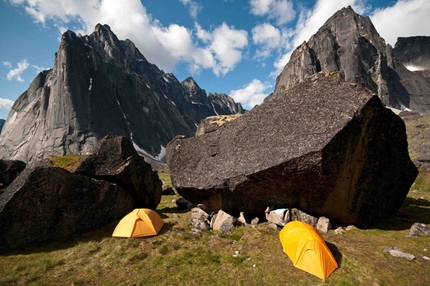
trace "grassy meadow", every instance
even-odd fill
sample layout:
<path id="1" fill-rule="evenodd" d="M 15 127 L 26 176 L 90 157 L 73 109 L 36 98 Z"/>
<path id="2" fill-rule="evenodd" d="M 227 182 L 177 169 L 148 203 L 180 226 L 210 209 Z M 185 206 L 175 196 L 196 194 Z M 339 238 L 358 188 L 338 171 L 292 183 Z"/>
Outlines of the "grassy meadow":
<path id="1" fill-rule="evenodd" d="M 430 285 L 430 261 L 424 260 L 423 256 L 430 257 L 430 237 L 406 238 L 411 225 L 415 222 L 430 223 L 430 208 L 429 173 L 422 171 L 417 179 L 397 216 L 379 223 L 367 230 L 355 229 L 336 235 L 333 230 L 323 236 L 340 266 L 324 281 L 294 267 L 288 256 L 284 254 L 278 237 L 279 231 L 271 229 L 265 222 L 256 226 L 241 226 L 229 234 L 215 231 L 205 231 L 200 235 L 194 235 L 188 222 L 190 212 L 179 211 L 173 201 L 179 196 L 164 196 L 157 209 L 166 224 L 158 236 L 146 238 L 111 238 L 116 222 L 91 232 L 77 234 L 45 245 L 28 247 L 0 255 L 0 285 L 214 285 Z M 411 261 L 401 258 L 396 258 L 383 251 L 386 247 L 396 245 L 403 251 L 415 255 L 416 259 Z M 165 184 L 170 184 L 169 174 L 164 172 L 159 174 Z"/>

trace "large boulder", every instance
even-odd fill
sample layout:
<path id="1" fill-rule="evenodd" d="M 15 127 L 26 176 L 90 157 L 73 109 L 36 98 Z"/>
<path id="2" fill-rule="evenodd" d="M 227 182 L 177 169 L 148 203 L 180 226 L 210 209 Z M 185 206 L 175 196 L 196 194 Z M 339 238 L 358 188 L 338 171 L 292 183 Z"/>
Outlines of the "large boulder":
<path id="1" fill-rule="evenodd" d="M 117 136 L 109 134 L 101 140 L 93 150 L 91 155 L 82 160 L 75 171 L 76 173 L 111 182 L 117 184 L 127 191 L 135 199 L 135 208 L 148 208 L 155 209 L 161 200 L 162 183 L 156 172 L 153 171 L 150 164 L 146 163 L 143 157 L 139 156 L 130 139 L 121 136 Z"/>
<path id="2" fill-rule="evenodd" d="M 376 220 L 394 215 L 405 198 L 418 172 L 409 155 L 404 122 L 390 110 L 384 107 L 377 95 L 359 85 L 345 82 L 339 73 L 316 73 L 302 83 L 282 92 L 278 92 L 268 101 L 217 130 L 194 138 L 177 137 L 167 145 L 167 159 L 173 183 L 180 195 L 193 203 L 202 203 L 212 210 L 223 210 L 236 216 L 242 211 L 252 216 L 264 217 L 264 210 L 271 205 L 273 209 L 295 207 L 316 217 L 324 216 L 338 224 L 366 227 Z"/>
<path id="3" fill-rule="evenodd" d="M 37 167 L 33 168 L 26 168 L 0 197 L 0 252 L 10 251 L 15 248 L 33 243 L 40 243 L 66 236 L 79 231 L 90 230 L 105 225 L 122 217 L 133 209 L 133 198 L 118 185 L 72 173 L 60 168 L 52 167 L 43 168 Z"/>

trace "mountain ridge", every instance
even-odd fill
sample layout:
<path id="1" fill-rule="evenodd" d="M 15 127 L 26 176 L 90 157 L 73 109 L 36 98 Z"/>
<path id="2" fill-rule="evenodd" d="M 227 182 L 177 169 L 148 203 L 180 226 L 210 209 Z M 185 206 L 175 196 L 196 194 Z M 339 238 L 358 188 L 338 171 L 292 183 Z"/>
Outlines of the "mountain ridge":
<path id="1" fill-rule="evenodd" d="M 174 75 L 160 70 L 156 65 L 149 63 L 130 39 L 119 40 L 108 25 L 98 24 L 92 34 L 83 36 L 77 35 L 72 31 L 66 31 L 62 36 L 58 51 L 56 52 L 53 68 L 38 74 L 29 87 L 15 102 L 9 114 L 0 138 L 0 157 L 10 159 L 15 159 L 30 162 L 49 156 L 72 154 L 86 154 L 107 134 L 114 134 L 130 138 L 139 152 L 154 158 L 161 159 L 164 148 L 170 140 L 179 134 L 189 136 L 193 135 L 200 120 L 208 116 L 216 115 L 212 101 L 197 84 L 195 90 L 199 95 L 198 99 L 189 97 L 184 84 L 180 83 Z M 223 109 L 233 113 L 243 111 L 240 104 L 236 111 L 227 106 Z"/>

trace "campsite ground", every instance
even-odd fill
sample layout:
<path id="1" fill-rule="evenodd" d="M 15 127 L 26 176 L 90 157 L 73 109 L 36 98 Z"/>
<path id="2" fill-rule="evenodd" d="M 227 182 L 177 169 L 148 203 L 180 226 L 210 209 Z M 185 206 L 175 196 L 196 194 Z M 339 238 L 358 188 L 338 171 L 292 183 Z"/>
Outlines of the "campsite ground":
<path id="1" fill-rule="evenodd" d="M 398 215 L 390 219 L 383 221 L 368 229 L 355 229 L 338 236 L 332 230 L 323 236 L 340 266 L 325 282 L 294 267 L 288 257 L 284 254 L 278 237 L 279 231 L 271 229 L 264 223 L 254 227 L 241 226 L 229 234 L 215 231 L 204 231 L 201 236 L 193 236 L 188 221 L 191 212 L 179 211 L 173 201 L 179 196 L 164 196 L 158 210 L 166 224 L 158 236 L 139 239 L 112 238 L 111 234 L 117 223 L 110 224 L 98 230 L 69 237 L 46 245 L 30 247 L 0 255 L 0 285 L 200 285 L 413 285 L 430 285 L 430 278 L 428 271 L 430 264 L 423 256 L 430 257 L 430 237 L 407 238 L 411 224 L 418 222 L 430 224 L 430 194 L 427 184 L 429 173 L 422 171 L 418 180 L 419 184 L 414 184 Z M 403 251 L 415 255 L 416 259 L 411 261 L 401 258 L 396 258 L 383 251 L 386 247 L 395 245 Z M 170 183 L 168 173 L 160 176 L 165 182 Z"/>
<path id="2" fill-rule="evenodd" d="M 430 224 L 430 168 L 421 168 L 420 173 L 398 213 L 395 217 L 382 221 L 368 229 L 354 229 L 341 235 L 335 235 L 333 229 L 323 236 L 334 255 L 340 267 L 336 270 L 324 281 L 295 268 L 283 251 L 278 237 L 279 231 L 271 229 L 265 223 L 252 227 L 240 226 L 230 233 L 223 233 L 215 231 L 204 231 L 201 236 L 192 236 L 189 222 L 190 212 L 179 211 L 173 201 L 179 196 L 164 196 L 157 210 L 163 218 L 165 225 L 158 236 L 140 239 L 113 238 L 111 235 L 117 222 L 112 223 L 100 229 L 76 235 L 48 244 L 20 249 L 10 253 L 0 254 L 0 285 L 206 285 L 388 285 L 430 285 L 430 262 L 422 257 L 430 257 L 430 236 L 413 238 L 406 237 L 412 224 L 416 222 Z M 412 160 L 426 153 L 430 135 L 430 116 L 405 119 L 408 134 L 409 150 Z M 415 255 L 416 259 L 411 261 L 394 257 L 382 250 L 390 246 L 398 246 L 402 251 Z M 72 171 L 80 157 L 67 156 L 55 163 Z M 161 172 L 159 177 L 167 184 L 171 184 L 169 174 Z"/>

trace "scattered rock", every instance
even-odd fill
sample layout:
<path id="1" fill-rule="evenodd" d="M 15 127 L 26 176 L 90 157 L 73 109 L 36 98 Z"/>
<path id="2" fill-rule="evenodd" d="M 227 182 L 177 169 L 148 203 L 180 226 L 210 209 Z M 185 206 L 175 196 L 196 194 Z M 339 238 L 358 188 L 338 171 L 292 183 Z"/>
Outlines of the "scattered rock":
<path id="1" fill-rule="evenodd" d="M 318 222 L 318 218 L 308 214 L 298 209 L 294 208 L 292 210 L 291 208 L 290 214 L 287 213 L 285 217 L 287 222 L 296 220 L 304 222 L 314 227 L 316 227 L 316 226 Z M 287 219 L 287 216 L 289 216 L 289 219 Z"/>
<path id="2" fill-rule="evenodd" d="M 425 236 L 430 235 L 430 226 L 427 225 L 423 223 L 415 223 L 411 226 L 410 231 L 408 237 L 410 237 Z"/>
<path id="3" fill-rule="evenodd" d="M 168 187 L 164 189 L 163 189 L 161 193 L 161 195 L 168 196 L 175 195 L 175 191 L 172 189 L 174 188 Z"/>
<path id="4" fill-rule="evenodd" d="M 345 230 L 341 227 L 339 227 L 335 229 L 334 232 L 334 233 L 338 235 L 339 234 L 344 234 L 345 232 Z"/>
<path id="5" fill-rule="evenodd" d="M 278 209 L 270 211 L 267 213 L 266 214 L 266 220 L 280 226 L 285 226 L 285 225 L 288 221 L 285 220 L 286 214 L 290 210 L 283 208 L 285 209 Z"/>
<path id="6" fill-rule="evenodd" d="M 239 216 L 237 220 L 239 222 L 245 225 L 247 225 L 247 222 L 244 215 L 244 212 L 240 212 Z"/>
<path id="7" fill-rule="evenodd" d="M 426 256 L 423 256 L 423 259 L 428 260 L 430 260 L 430 258 Z"/>
<path id="8" fill-rule="evenodd" d="M 411 254 L 402 252 L 403 251 L 392 249 L 394 250 L 390 250 L 389 252 L 393 257 L 397 257 L 404 258 L 408 260 L 414 260 L 415 258 L 415 256 Z"/>
<path id="9" fill-rule="evenodd" d="M 318 220 L 316 227 L 316 229 L 322 233 L 326 233 L 332 228 L 331 223 L 331 222 L 328 218 L 324 217 L 320 217 Z"/>
<path id="10" fill-rule="evenodd" d="M 349 225 L 346 227 L 346 231 L 350 231 L 358 228 L 353 225 Z"/>
<path id="11" fill-rule="evenodd" d="M 259 218 L 257 217 L 253 219 L 252 219 L 250 223 L 252 225 L 257 225 L 259 222 Z"/>
<path id="12" fill-rule="evenodd" d="M 175 201 L 177 206 L 179 210 L 187 210 L 191 208 L 192 206 L 192 204 L 188 201 L 185 199 L 181 197 L 182 198 L 180 198 Z"/>
<path id="13" fill-rule="evenodd" d="M 191 216 L 190 220 L 189 220 L 191 224 L 195 229 L 204 230 L 210 230 L 209 214 L 206 213 L 206 212 L 199 208 L 193 208 L 191 211 Z"/>
<path id="14" fill-rule="evenodd" d="M 220 230 L 224 232 L 230 232 L 235 229 L 234 222 L 235 222 L 235 218 L 222 210 L 220 210 L 214 218 L 214 220 L 212 228 L 214 230 Z"/>

